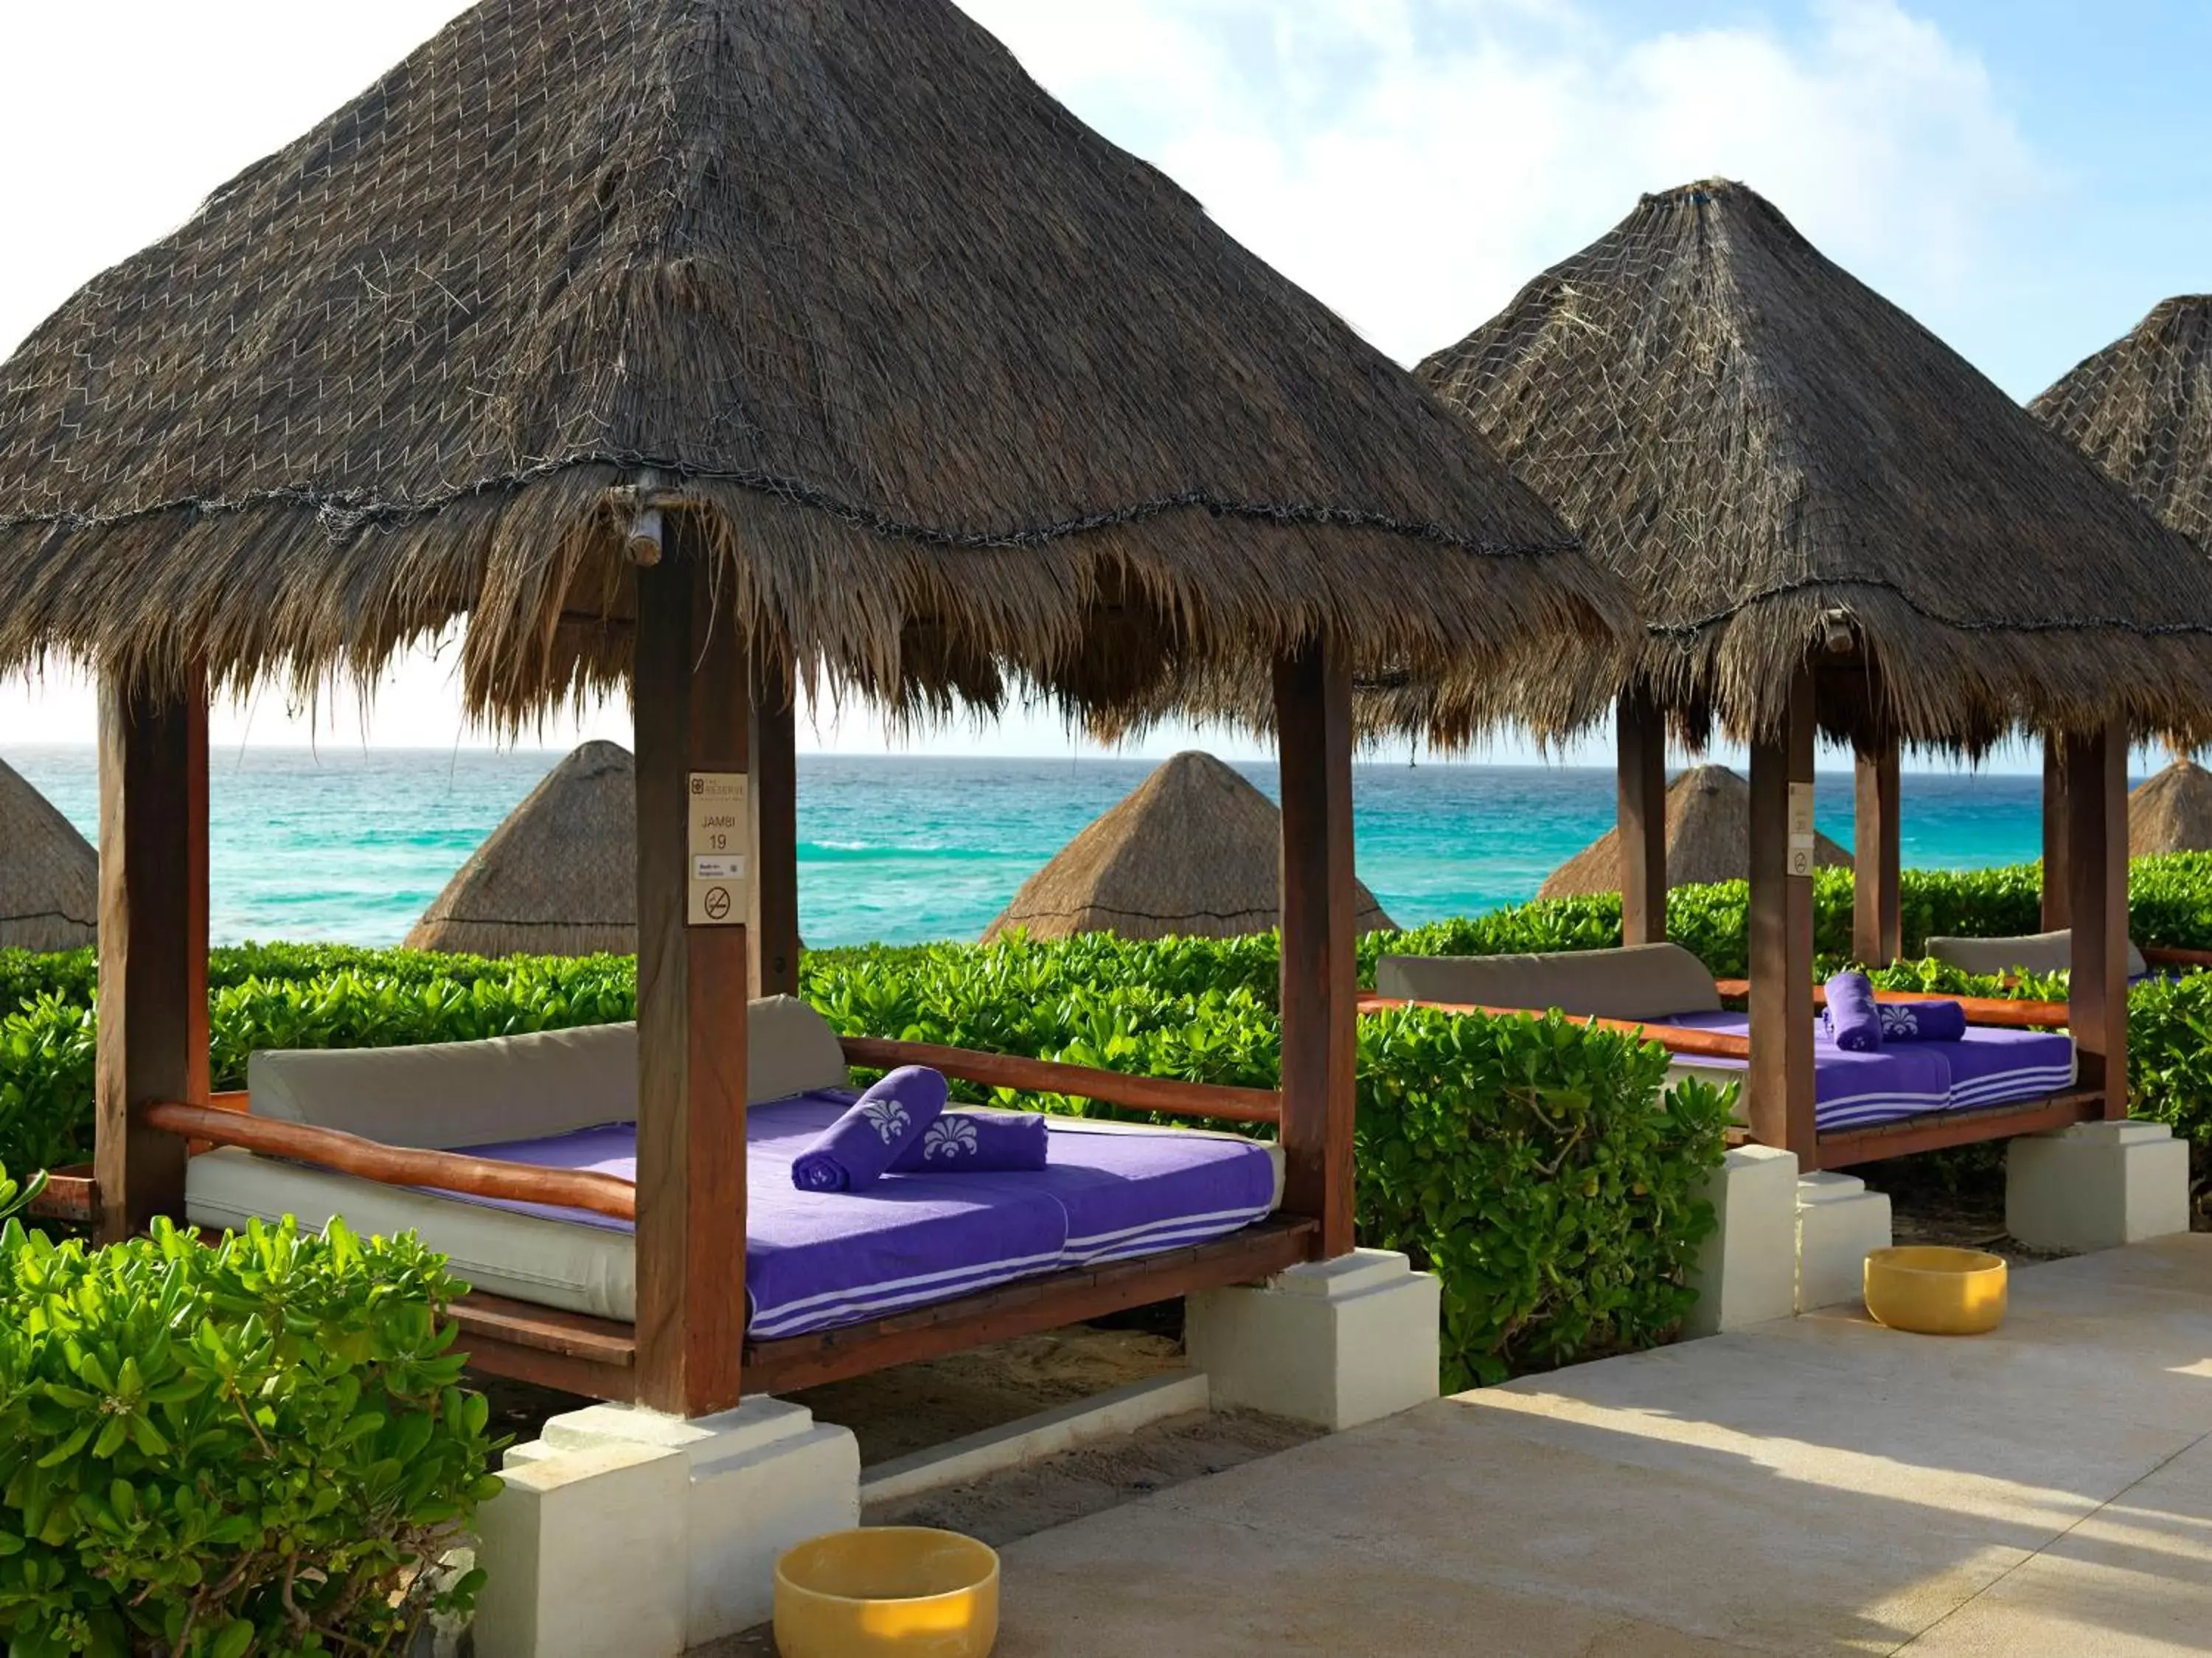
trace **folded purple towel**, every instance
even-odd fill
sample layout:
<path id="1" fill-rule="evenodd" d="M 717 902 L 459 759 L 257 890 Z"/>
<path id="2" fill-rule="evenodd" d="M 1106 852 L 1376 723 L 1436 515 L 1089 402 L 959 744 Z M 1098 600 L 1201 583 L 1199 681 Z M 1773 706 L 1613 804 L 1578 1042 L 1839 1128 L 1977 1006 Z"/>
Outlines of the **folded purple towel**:
<path id="1" fill-rule="evenodd" d="M 1871 982 L 1864 973 L 1848 971 L 1832 977 L 1826 984 L 1826 1026 L 1838 1047 L 1848 1051 L 1866 1052 L 1879 1049 L 1885 1030 Z"/>
<path id="2" fill-rule="evenodd" d="M 822 1192 L 850 1192 L 866 1188 L 890 1170 L 901 1154 L 920 1142 L 941 1113 L 950 1091 L 945 1077 L 935 1070 L 910 1065 L 893 1070 L 871 1087 L 792 1163 L 792 1179 L 799 1190 Z"/>
<path id="3" fill-rule="evenodd" d="M 1952 1042 L 1962 1040 L 1968 1025 L 1961 1003 L 1953 999 L 1922 1002 L 1880 1003 L 1882 1042 L 1886 1043 Z"/>
<path id="4" fill-rule="evenodd" d="M 1048 1133 L 1044 1116 L 1033 1112 L 949 1111 L 938 1117 L 920 1137 L 908 1144 L 890 1167 L 894 1173 L 1036 1172 L 1047 1167 Z"/>

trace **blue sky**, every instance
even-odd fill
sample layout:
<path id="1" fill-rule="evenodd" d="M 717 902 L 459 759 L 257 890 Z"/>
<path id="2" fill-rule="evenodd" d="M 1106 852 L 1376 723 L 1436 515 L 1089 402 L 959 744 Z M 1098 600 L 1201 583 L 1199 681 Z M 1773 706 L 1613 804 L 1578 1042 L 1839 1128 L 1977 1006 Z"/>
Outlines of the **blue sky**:
<path id="1" fill-rule="evenodd" d="M 2031 395 L 2172 292 L 2212 290 L 2212 4 L 1804 0 L 1769 4 L 1598 0 L 963 0 L 1076 113 L 1178 178 L 1234 233 L 1407 363 L 1477 326 L 1530 277 L 1617 222 L 1640 192 L 1717 174 L 1744 179 L 1774 199 L 1823 250 L 1918 316 L 2016 397 Z M 76 0 L 9 16 L 10 60 L 59 66 L 97 63 L 98 119 L 87 120 L 83 77 L 64 71 L 21 78 L 0 107 L 0 216 L 22 229 L 0 266 L 0 350 L 9 346 L 86 277 L 179 222 L 214 185 L 314 122 L 463 7 L 454 0 Z M 452 744 L 459 719 L 443 666 L 400 662 L 366 715 L 343 689 L 314 711 L 263 703 L 217 716 L 227 741 Z M 0 732 L 88 739 L 90 692 L 64 674 L 34 687 L 0 684 Z M 1070 742 L 1048 719 L 932 739 L 946 750 L 1066 754 Z M 823 719 L 811 741 L 850 751 L 884 745 L 872 721 Z M 548 741 L 625 732 L 620 708 L 550 728 Z M 1178 747 L 1188 734 L 1164 732 L 1146 751 Z"/>

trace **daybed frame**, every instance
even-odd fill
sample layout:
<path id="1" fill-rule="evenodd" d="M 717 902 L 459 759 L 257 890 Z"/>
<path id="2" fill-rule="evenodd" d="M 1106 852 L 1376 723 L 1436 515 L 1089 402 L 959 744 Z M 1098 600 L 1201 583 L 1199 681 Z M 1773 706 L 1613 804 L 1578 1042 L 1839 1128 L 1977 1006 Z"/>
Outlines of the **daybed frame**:
<path id="1" fill-rule="evenodd" d="M 635 1226 L 638 1316 L 631 1326 L 476 1295 L 455 1308 L 471 1362 L 484 1370 L 695 1417 L 732 1407 L 744 1392 L 826 1381 L 1212 1287 L 1249 1281 L 1352 1247 L 1352 1138 L 1356 1054 L 1350 677 L 1341 655 L 1322 639 L 1276 661 L 1273 688 L 1282 795 L 1281 1089 L 1277 1093 L 1132 1076 L 1028 1059 L 866 1039 L 844 1044 L 854 1065 L 924 1063 L 982 1084 L 1067 1094 L 1164 1113 L 1277 1125 L 1285 1173 L 1278 1213 L 1223 1240 L 1111 1265 L 1056 1274 L 848 1327 L 756 1344 L 744 1338 L 746 999 L 798 990 L 795 748 L 790 666 L 753 662 L 734 627 L 716 625 L 705 557 L 669 557 L 640 567 L 635 689 L 638 820 L 640 1089 L 637 1183 L 392 1147 L 252 1116 L 245 1097 L 210 1094 L 207 994 L 207 714 L 204 691 L 150 705 L 104 692 L 100 722 L 101 853 L 96 1164 L 56 1179 L 44 1202 L 116 1239 L 166 1216 L 182 1222 L 189 1143 L 252 1147 L 371 1180 L 628 1212 Z M 749 773 L 757 821 L 750 925 L 691 925 L 687 916 L 687 777 L 695 771 Z M 668 539 L 690 533 L 672 502 Z"/>

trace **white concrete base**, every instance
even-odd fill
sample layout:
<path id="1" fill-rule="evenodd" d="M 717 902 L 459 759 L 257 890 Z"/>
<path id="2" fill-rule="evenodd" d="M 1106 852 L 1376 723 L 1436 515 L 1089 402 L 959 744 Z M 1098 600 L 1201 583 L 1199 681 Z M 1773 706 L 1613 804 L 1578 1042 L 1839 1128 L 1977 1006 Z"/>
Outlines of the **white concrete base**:
<path id="1" fill-rule="evenodd" d="M 1874 1250 L 1889 1247 L 1893 1238 L 1891 1202 L 1887 1194 L 1869 1192 L 1860 1178 L 1832 1171 L 1820 1171 L 1799 1179 L 1796 1196 L 1796 1303 L 1798 1312 L 1863 1300 L 1864 1258 Z"/>
<path id="2" fill-rule="evenodd" d="M 2114 1247 L 2189 1230 L 2190 1152 L 2187 1141 L 2176 1139 L 2164 1124 L 2123 1120 L 2079 1124 L 2050 1133 L 2014 1139 L 2008 1150 L 2007 1230 L 2020 1242 L 2035 1249 L 2087 1252 Z"/>
<path id="3" fill-rule="evenodd" d="M 1216 1407 L 1253 1409 L 1338 1431 L 1411 1408 L 1439 1395 L 1440 1285 L 1432 1275 L 1414 1272 L 1402 1253 L 1363 1249 L 1335 1259 L 1293 1266 L 1261 1286 L 1236 1287 L 1194 1294 L 1186 1301 L 1186 1344 L 1193 1366 L 1208 1375 Z"/>
<path id="4" fill-rule="evenodd" d="M 540 1440 L 510 1449 L 504 1461 L 507 1489 L 482 1511 L 478 1557 L 489 1577 L 474 1630 L 479 1658 L 575 1658 L 619 1651 L 628 1658 L 663 1658 L 766 1621 L 772 1612 L 773 1562 L 785 1549 L 805 1539 L 859 1523 L 859 1447 L 849 1429 L 816 1424 L 806 1409 L 763 1396 L 720 1416 L 689 1421 L 630 1406 L 596 1405 L 549 1420 Z"/>
<path id="5" fill-rule="evenodd" d="M 1796 1312 L 1798 1215 L 1798 1161 L 1790 1152 L 1762 1146 L 1745 1146 L 1730 1150 L 1698 1194 L 1712 1204 L 1719 1224 L 1702 1246 L 1689 1281 L 1699 1297 L 1683 1324 L 1686 1337 L 1708 1336 L 1792 1315 Z"/>
<path id="6" fill-rule="evenodd" d="M 1159 1421 L 1206 1412 L 1211 1403 L 1208 1379 L 1202 1372 L 1186 1370 L 1164 1375 L 1031 1415 L 1008 1423 L 865 1469 L 859 1493 L 863 1507 L 964 1484 L 1105 1439 L 1121 1437 Z"/>

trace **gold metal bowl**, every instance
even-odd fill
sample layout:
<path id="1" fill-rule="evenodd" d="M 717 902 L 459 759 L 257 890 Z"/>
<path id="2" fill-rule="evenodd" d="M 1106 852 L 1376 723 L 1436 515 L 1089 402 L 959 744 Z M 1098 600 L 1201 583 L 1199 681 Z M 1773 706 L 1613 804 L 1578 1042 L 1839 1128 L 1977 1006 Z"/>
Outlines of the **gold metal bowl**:
<path id="1" fill-rule="evenodd" d="M 2003 1259 L 1981 1251 L 1917 1245 L 1875 1250 L 1868 1254 L 1863 1271 L 1864 1301 L 1869 1314 L 1887 1327 L 1932 1335 L 1970 1335 L 1987 1332 L 2001 1324 L 2008 1307 L 2008 1267 Z"/>
<path id="2" fill-rule="evenodd" d="M 927 1527 L 865 1527 L 829 1534 L 796 1545 L 778 1560 L 775 1570 L 774 1632 L 781 1658 L 869 1658 L 869 1655 L 896 1655 L 898 1658 L 986 1658 L 995 1641 L 999 1620 L 1000 1564 L 995 1551 L 982 1543 L 954 1533 Z"/>

